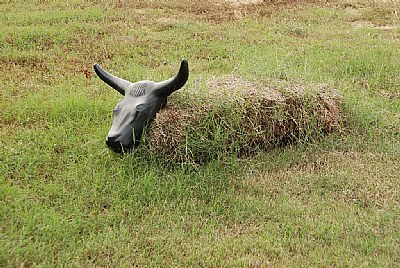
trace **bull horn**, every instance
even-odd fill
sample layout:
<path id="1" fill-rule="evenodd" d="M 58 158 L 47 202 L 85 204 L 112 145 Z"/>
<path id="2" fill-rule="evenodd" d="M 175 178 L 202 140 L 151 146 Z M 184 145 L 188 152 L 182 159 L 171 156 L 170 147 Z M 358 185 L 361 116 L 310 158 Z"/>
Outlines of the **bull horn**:
<path id="1" fill-rule="evenodd" d="M 184 86 L 188 79 L 189 74 L 189 70 L 188 63 L 186 59 L 183 59 L 181 63 L 180 68 L 178 74 L 174 77 L 165 81 L 159 83 L 154 91 L 154 93 L 161 97 L 166 97 L 173 93 L 175 91 L 179 89 Z"/>
<path id="2" fill-rule="evenodd" d="M 119 92 L 120 94 L 125 95 L 125 91 L 128 90 L 129 87 L 132 83 L 123 79 L 117 77 L 112 75 L 103 69 L 97 64 L 94 64 L 94 69 L 99 78 L 109 85 L 110 86 Z"/>

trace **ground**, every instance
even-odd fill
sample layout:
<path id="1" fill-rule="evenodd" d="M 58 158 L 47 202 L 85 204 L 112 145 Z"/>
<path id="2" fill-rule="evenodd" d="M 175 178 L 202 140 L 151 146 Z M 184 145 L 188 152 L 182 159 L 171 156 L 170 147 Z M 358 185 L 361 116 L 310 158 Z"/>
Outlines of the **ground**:
<path id="1" fill-rule="evenodd" d="M 0 7 L 0 168 L 0 267 L 52 267 L 56 266 L 91 267 L 171 266 L 178 267 L 302 267 L 306 266 L 397 267 L 399 262 L 400 208 L 400 98 L 399 4 L 394 1 L 269 1 L 243 5 L 205 1 L 1 1 Z M 200 107 L 190 93 L 194 89 L 204 89 L 212 79 L 234 75 L 244 81 L 280 81 L 310 85 L 325 85 L 338 91 L 342 97 L 344 118 L 338 131 L 247 155 L 217 153 L 220 144 L 216 142 L 207 148 L 214 156 L 204 164 L 181 162 L 165 166 L 153 155 L 143 155 L 144 148 L 122 157 L 114 154 L 106 147 L 104 139 L 111 125 L 112 110 L 120 97 L 95 76 L 91 66 L 96 62 L 114 74 L 132 81 L 147 79 L 161 81 L 174 75 L 181 58 L 187 58 L 191 72 L 188 84 L 170 97 L 172 103 L 184 100 L 193 107 Z M 201 134 L 199 140 L 190 140 L 201 145 Z"/>

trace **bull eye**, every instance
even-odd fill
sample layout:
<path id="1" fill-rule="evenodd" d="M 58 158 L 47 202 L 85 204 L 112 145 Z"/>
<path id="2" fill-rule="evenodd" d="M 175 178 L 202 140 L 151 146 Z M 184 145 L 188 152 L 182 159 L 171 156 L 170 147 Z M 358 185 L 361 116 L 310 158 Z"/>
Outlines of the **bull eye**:
<path id="1" fill-rule="evenodd" d="M 136 106 L 136 110 L 137 112 L 145 110 L 146 106 L 145 104 L 140 104 Z"/>

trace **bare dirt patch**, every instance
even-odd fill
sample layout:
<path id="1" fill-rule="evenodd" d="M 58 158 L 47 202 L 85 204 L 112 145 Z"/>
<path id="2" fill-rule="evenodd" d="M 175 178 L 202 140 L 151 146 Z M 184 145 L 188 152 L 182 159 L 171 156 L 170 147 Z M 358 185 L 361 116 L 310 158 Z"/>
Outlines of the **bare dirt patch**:
<path id="1" fill-rule="evenodd" d="M 234 7 L 237 7 L 245 5 L 260 4 L 264 2 L 263 0 L 224 0 L 220 2 L 226 3 Z"/>
<path id="2" fill-rule="evenodd" d="M 399 29 L 400 27 L 400 26 L 396 25 L 376 25 L 370 21 L 355 21 L 351 23 L 352 27 L 358 29 L 369 29 L 388 30 L 392 30 Z"/>
<path id="3" fill-rule="evenodd" d="M 125 11 L 129 9 L 144 10 L 162 9 L 164 11 L 168 10 L 173 13 L 179 12 L 182 14 L 189 15 L 193 18 L 211 21 L 217 23 L 225 21 L 231 21 L 243 19 L 245 17 L 251 15 L 263 16 L 272 12 L 276 8 L 292 6 L 304 3 L 318 3 L 317 0 L 308 1 L 300 0 L 199 0 L 197 1 L 133 1 L 118 1 L 111 6 L 114 8 L 118 8 Z"/>

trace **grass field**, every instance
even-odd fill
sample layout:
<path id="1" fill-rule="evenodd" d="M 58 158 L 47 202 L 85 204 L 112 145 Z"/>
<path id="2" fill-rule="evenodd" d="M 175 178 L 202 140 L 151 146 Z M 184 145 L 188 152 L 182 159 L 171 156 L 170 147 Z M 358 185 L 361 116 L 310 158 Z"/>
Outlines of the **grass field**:
<path id="1" fill-rule="evenodd" d="M 224 5 L 211 1 L 0 1 L 0 267 L 128 267 L 132 266 L 147 267 L 290 267 L 294 266 L 379 267 L 397 267 L 400 261 L 400 5 L 397 1 L 371 0 L 303 1 L 274 1 L 253 5 Z M 95 76 L 91 65 L 96 62 L 120 77 L 134 81 L 148 79 L 156 81 L 167 79 L 176 73 L 180 59 L 188 58 L 191 73 L 185 88 L 171 96 L 172 100 L 197 84 L 213 77 L 233 73 L 250 80 L 276 79 L 328 85 L 342 93 L 345 119 L 339 131 L 310 142 L 297 143 L 244 157 L 227 154 L 199 166 L 187 162 L 165 166 L 152 157 L 144 157 L 141 150 L 121 157 L 111 152 L 105 145 L 105 137 L 111 125 L 111 112 L 120 96 Z"/>

